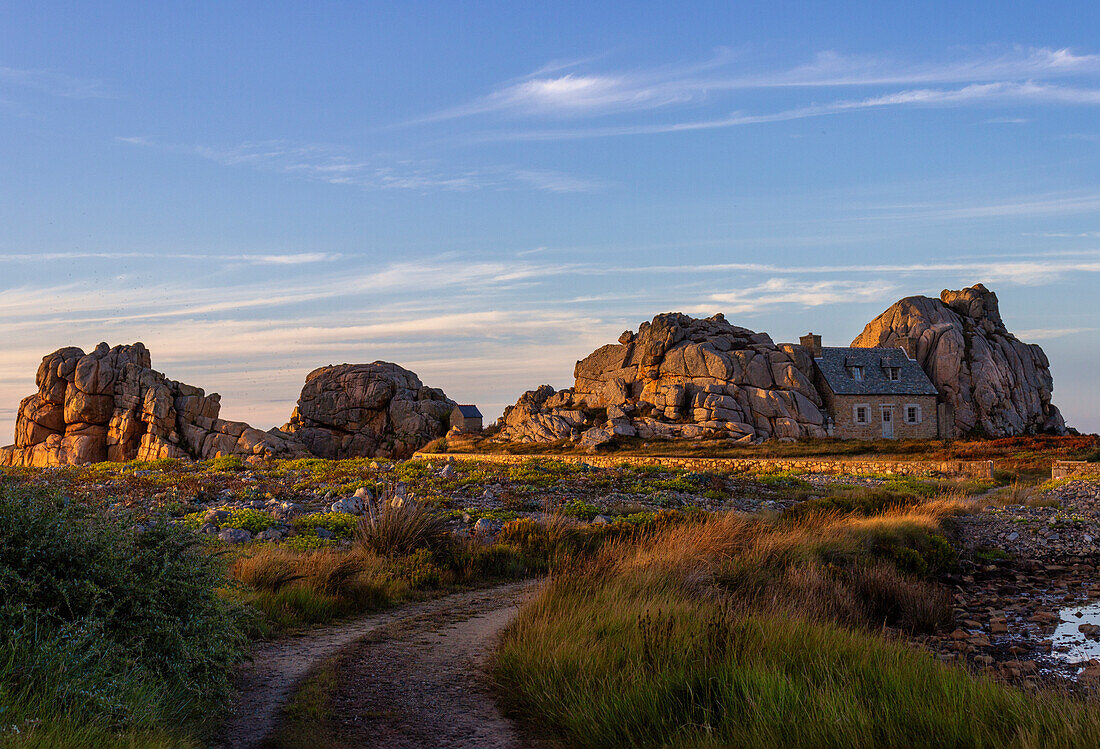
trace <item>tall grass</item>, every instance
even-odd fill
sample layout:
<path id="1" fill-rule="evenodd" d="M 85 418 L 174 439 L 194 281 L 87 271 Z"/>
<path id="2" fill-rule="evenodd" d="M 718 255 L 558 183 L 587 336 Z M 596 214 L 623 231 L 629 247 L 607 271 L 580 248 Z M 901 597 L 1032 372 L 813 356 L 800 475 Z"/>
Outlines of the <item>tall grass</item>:
<path id="1" fill-rule="evenodd" d="M 936 541 L 945 520 L 961 508 L 957 502 L 935 502 L 868 517 L 825 514 L 762 520 L 727 515 L 699 524 L 670 527 L 651 539 L 608 547 L 591 562 L 557 576 L 508 628 L 496 657 L 494 672 L 507 708 L 553 741 L 568 746 L 746 746 L 750 747 L 1009 746 L 1096 746 L 1100 739 L 1100 715 L 1081 703 L 1048 695 L 1027 695 L 936 661 L 931 655 L 880 634 L 883 623 L 902 630 L 931 631 L 952 627 L 951 597 L 908 567 L 919 556 L 926 576 L 952 561 Z"/>
<path id="2" fill-rule="evenodd" d="M 328 549 L 301 552 L 266 546 L 236 559 L 230 569 L 232 576 L 247 587 L 245 601 L 263 613 L 266 619 L 259 634 L 269 635 L 275 632 L 328 622 L 340 617 L 382 608 L 406 597 L 410 587 L 407 582 L 392 574 L 383 560 L 376 555 L 361 550 L 356 552 Z"/>
<path id="3" fill-rule="evenodd" d="M 397 501 L 389 499 L 376 504 L 369 505 L 368 512 L 359 524 L 357 538 L 362 545 L 382 555 L 391 556 L 408 554 L 420 548 L 433 548 L 448 541 L 451 535 L 445 521 L 430 508 L 411 500 Z"/>

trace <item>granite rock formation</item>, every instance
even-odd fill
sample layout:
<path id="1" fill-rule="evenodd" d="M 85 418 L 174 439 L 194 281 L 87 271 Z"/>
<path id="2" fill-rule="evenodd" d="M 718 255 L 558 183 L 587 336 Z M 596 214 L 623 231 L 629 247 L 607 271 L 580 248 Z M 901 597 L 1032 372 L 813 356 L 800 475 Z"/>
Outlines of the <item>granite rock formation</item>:
<path id="1" fill-rule="evenodd" d="M 456 404 L 439 389 L 424 386 L 416 374 L 393 363 L 379 361 L 369 364 L 346 364 L 320 368 L 307 375 L 298 404 L 284 430 L 299 439 L 315 456 L 332 459 L 358 457 L 405 458 L 428 442 L 447 433 L 450 416 Z"/>
<path id="2" fill-rule="evenodd" d="M 571 440 L 593 449 L 619 435 L 647 438 L 727 438 L 749 443 L 769 438 L 825 437 L 821 398 L 813 384 L 813 361 L 808 351 L 797 344 L 774 344 L 768 335 L 729 324 L 721 314 L 703 320 L 669 312 L 641 325 L 637 333 L 625 331 L 617 343 L 603 346 L 575 365 L 575 386 L 556 392 L 549 384 L 528 392 L 502 414 L 499 438 L 507 441 L 544 442 Z"/>
<path id="3" fill-rule="evenodd" d="M 1007 330 L 1001 318 L 996 295 L 980 284 L 957 291 L 943 290 L 939 300 L 917 295 L 902 299 L 873 320 L 851 344 L 856 347 L 903 347 L 918 361 L 954 412 L 954 436 L 1003 437 L 1037 432 L 1066 433 L 1063 417 L 1051 401 L 1053 382 L 1047 357 L 1038 345 L 1024 343 Z"/>
<path id="4" fill-rule="evenodd" d="M 206 395 L 201 388 L 170 380 L 151 368 L 151 355 L 142 343 L 112 347 L 103 342 L 88 354 L 78 348 L 63 348 L 44 357 L 36 375 L 37 393 L 22 400 L 18 411 L 14 446 L 0 448 L 0 465 L 43 466 L 167 458 L 206 459 L 226 455 L 269 457 L 295 457 L 309 455 L 301 444 L 278 430 L 262 431 L 240 422 L 219 419 L 220 395 Z"/>

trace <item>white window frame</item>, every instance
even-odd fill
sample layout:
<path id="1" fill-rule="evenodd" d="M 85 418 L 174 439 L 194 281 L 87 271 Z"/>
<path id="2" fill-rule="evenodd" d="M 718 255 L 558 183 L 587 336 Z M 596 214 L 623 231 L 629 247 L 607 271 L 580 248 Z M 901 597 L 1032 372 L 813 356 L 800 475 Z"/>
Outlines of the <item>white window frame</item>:
<path id="1" fill-rule="evenodd" d="M 900 381 L 901 377 L 901 368 L 894 366 L 884 367 L 887 381 Z"/>
<path id="2" fill-rule="evenodd" d="M 904 409 L 904 423 L 908 425 L 918 425 L 922 423 L 923 419 L 922 409 L 920 405 L 911 403 L 909 404 L 905 404 Z M 912 422 L 909 418 L 909 409 L 912 408 L 916 409 L 916 420 Z"/>
<path id="3" fill-rule="evenodd" d="M 848 367 L 849 373 L 853 380 L 858 381 L 863 381 L 863 366 L 853 365 Z"/>
<path id="4" fill-rule="evenodd" d="M 854 424 L 870 425 L 871 405 L 868 403 L 862 403 L 860 404 L 853 404 L 853 413 L 852 418 Z M 859 418 L 859 409 L 866 409 L 866 417 L 862 422 Z"/>

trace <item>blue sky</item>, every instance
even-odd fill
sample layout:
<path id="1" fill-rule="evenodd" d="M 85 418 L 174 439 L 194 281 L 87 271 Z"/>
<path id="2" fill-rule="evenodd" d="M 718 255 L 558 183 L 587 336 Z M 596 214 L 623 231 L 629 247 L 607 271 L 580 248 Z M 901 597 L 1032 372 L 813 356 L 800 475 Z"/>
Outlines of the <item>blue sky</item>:
<path id="1" fill-rule="evenodd" d="M 1094 376 L 1100 341 L 1100 16 L 1090 4 L 887 3 L 344 3 L 58 4 L 39 2 L 0 5 L 0 442 L 8 442 L 19 398 L 33 391 L 38 358 L 59 346 L 144 341 L 168 376 L 223 393 L 223 415 L 267 427 L 285 422 L 307 371 L 324 364 L 382 359 L 400 362 L 457 400 L 480 403 L 489 417 L 538 384 L 570 385 L 573 361 L 658 312 L 725 313 L 730 320 L 787 341 L 812 328 L 835 346 L 849 342 L 868 321 L 899 297 L 983 282 L 998 292 L 1009 329 L 1046 349 L 1055 374 L 1055 401 L 1077 428 L 1100 431 L 1100 402 Z"/>

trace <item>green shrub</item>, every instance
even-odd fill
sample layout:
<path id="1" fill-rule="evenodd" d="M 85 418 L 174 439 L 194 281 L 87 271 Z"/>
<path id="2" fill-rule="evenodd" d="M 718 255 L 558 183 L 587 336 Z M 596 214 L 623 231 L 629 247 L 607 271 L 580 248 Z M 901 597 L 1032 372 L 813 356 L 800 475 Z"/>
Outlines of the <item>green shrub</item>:
<path id="1" fill-rule="evenodd" d="M 0 705 L 5 708 L 4 724 L 36 720 L 44 737 L 56 726 L 74 723 L 92 730 L 99 726 L 112 732 L 177 730 L 184 722 L 198 720 L 223 708 L 231 692 L 229 671 L 244 652 L 243 613 L 217 595 L 225 574 L 219 559 L 202 552 L 201 542 L 183 528 L 156 521 L 146 532 L 136 533 L 130 523 L 72 501 L 0 488 Z M 90 743 L 109 743 L 100 737 Z"/>
<path id="2" fill-rule="evenodd" d="M 599 508 L 591 504 L 579 499 L 572 499 L 565 503 L 561 509 L 561 513 L 566 516 L 585 521 L 590 521 L 600 514 Z"/>
<path id="3" fill-rule="evenodd" d="M 399 576 L 405 580 L 411 588 L 418 589 L 438 587 L 440 582 L 441 569 L 434 561 L 431 550 L 422 547 L 409 555 L 399 559 L 395 563 Z"/>
<path id="4" fill-rule="evenodd" d="M 337 538 L 343 539 L 350 538 L 354 535 L 359 523 L 359 517 L 350 513 L 342 512 L 324 512 L 299 516 L 292 521 L 293 526 L 301 533 L 316 535 L 317 528 L 323 528 L 335 534 Z"/>
<path id="5" fill-rule="evenodd" d="M 265 530 L 278 524 L 277 520 L 269 513 L 260 510 L 249 508 L 231 510 L 226 518 L 219 523 L 221 528 L 237 528 L 247 530 L 255 536 Z"/>
<path id="6" fill-rule="evenodd" d="M 327 548 L 335 545 L 336 541 L 332 539 L 323 539 L 319 538 L 315 535 L 297 535 L 288 538 L 279 543 L 280 546 L 293 551 L 309 551 Z"/>
<path id="7" fill-rule="evenodd" d="M 912 495 L 898 492 L 883 488 L 867 488 L 851 490 L 825 496 L 808 499 L 786 509 L 783 513 L 784 517 L 798 518 L 814 512 L 828 513 L 833 512 L 845 514 L 874 515 L 890 510 L 903 508 L 916 504 L 918 499 Z"/>
<path id="8" fill-rule="evenodd" d="M 226 456 L 220 456 L 213 459 L 209 462 L 210 469 L 217 472 L 235 472 L 243 470 L 246 466 L 241 457 L 237 455 L 228 455 Z"/>

